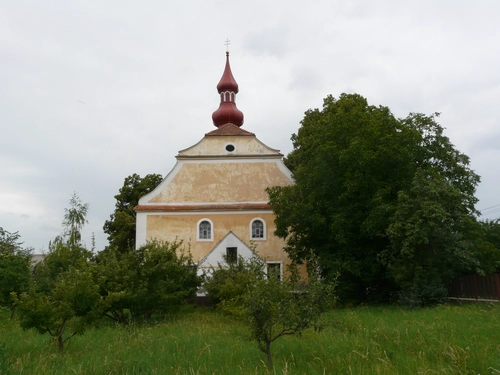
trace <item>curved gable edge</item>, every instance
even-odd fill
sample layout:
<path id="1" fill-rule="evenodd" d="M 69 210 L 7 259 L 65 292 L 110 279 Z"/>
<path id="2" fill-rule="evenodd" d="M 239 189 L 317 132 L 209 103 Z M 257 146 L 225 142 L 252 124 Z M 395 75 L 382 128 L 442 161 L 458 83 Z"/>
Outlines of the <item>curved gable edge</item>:
<path id="1" fill-rule="evenodd" d="M 173 179 L 180 170 L 183 162 L 177 161 L 171 171 L 167 174 L 163 180 L 155 189 L 150 192 L 139 198 L 138 205 L 146 205 L 154 198 L 160 194 L 165 188 Z"/>

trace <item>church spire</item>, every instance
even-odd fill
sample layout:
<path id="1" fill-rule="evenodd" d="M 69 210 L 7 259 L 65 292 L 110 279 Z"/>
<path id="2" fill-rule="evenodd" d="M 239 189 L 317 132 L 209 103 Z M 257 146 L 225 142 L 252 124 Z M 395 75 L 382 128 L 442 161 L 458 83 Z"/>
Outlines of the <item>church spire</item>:
<path id="1" fill-rule="evenodd" d="M 244 115 L 236 106 L 235 101 L 235 97 L 239 90 L 238 85 L 232 74 L 229 61 L 229 51 L 226 51 L 226 63 L 224 71 L 220 81 L 217 86 L 217 89 L 220 95 L 221 100 L 219 108 L 212 114 L 213 123 L 217 128 L 228 123 L 231 123 L 239 127 L 243 124 Z"/>

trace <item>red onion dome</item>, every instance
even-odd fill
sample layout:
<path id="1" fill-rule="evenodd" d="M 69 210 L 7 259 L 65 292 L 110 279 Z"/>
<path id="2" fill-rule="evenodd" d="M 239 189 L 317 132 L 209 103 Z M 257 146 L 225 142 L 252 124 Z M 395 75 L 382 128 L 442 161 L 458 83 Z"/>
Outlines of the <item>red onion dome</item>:
<path id="1" fill-rule="evenodd" d="M 236 106 L 235 101 L 235 97 L 238 92 L 238 85 L 232 74 L 229 61 L 229 52 L 226 52 L 226 63 L 224 71 L 220 81 L 217 86 L 217 89 L 221 98 L 220 106 L 212 115 L 213 122 L 215 126 L 219 127 L 227 123 L 231 123 L 240 127 L 243 123 L 244 119 L 244 115 Z"/>

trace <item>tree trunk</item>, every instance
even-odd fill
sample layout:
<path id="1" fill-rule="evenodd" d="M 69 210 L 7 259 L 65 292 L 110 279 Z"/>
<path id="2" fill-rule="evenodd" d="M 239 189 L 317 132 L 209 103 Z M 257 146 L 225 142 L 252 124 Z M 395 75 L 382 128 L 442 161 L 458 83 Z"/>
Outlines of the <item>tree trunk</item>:
<path id="1" fill-rule="evenodd" d="M 268 366 L 269 370 L 271 370 L 273 369 L 273 365 L 271 353 L 271 341 L 266 341 L 266 355 L 267 353 Z"/>
<path id="2" fill-rule="evenodd" d="M 64 341 L 63 343 L 62 332 L 61 334 L 57 336 L 58 344 L 59 351 L 62 352 L 64 347 Z"/>

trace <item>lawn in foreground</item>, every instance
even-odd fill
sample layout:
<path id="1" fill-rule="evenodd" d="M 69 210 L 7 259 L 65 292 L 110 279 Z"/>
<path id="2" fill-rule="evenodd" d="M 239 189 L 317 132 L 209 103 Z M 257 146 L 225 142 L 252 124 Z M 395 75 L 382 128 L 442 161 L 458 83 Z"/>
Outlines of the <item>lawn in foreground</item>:
<path id="1" fill-rule="evenodd" d="M 88 330 L 84 335 L 72 338 L 61 355 L 55 344 L 49 344 L 48 335 L 42 336 L 32 331 L 24 331 L 8 319 L 8 311 L 0 311 L 0 374 L 258 374 L 500 374 L 500 304 L 443 305 L 433 309 L 409 310 L 393 307 L 363 307 L 333 310 L 326 315 L 332 323 L 322 332 L 306 331 L 302 337 L 286 337 L 273 343 L 274 370 L 269 372 L 265 364 L 266 358 L 254 342 L 247 341 L 248 332 L 244 324 L 209 310 L 197 310 L 170 319 L 144 325 L 139 324 L 128 327 L 116 326 L 103 321 L 100 326 Z"/>

